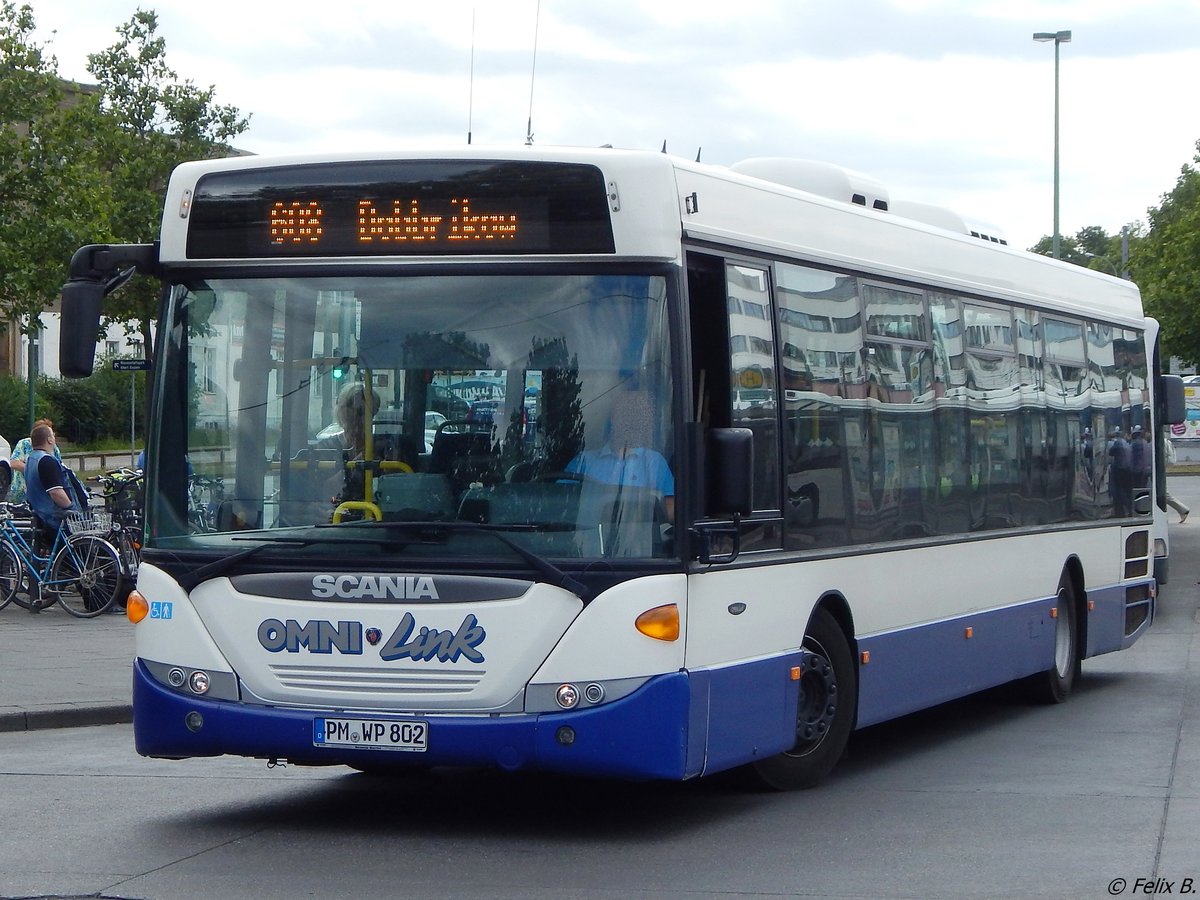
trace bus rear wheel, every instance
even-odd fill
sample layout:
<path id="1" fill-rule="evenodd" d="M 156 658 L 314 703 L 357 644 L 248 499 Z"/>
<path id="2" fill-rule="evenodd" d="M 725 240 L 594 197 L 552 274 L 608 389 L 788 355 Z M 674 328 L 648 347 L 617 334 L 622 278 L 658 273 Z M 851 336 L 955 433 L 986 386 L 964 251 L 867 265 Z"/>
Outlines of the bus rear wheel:
<path id="1" fill-rule="evenodd" d="M 1048 670 L 1033 676 L 1026 683 L 1033 701 L 1048 704 L 1065 703 L 1081 674 L 1080 631 L 1074 585 L 1068 573 L 1064 572 L 1059 583 L 1056 602 L 1054 663 Z"/>
<path id="2" fill-rule="evenodd" d="M 813 787 L 827 776 L 843 755 L 855 720 L 857 690 L 855 666 L 847 638 L 831 613 L 819 606 L 814 612 L 803 642 L 804 657 L 797 722 L 796 743 L 790 750 L 753 764 L 753 771 L 762 784 L 774 790 L 793 790 Z"/>

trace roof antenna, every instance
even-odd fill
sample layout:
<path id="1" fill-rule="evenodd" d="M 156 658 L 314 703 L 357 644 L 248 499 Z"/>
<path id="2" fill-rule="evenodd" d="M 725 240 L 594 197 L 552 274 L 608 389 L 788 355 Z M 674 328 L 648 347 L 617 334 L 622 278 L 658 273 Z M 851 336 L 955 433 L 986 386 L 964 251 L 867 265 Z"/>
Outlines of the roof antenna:
<path id="1" fill-rule="evenodd" d="M 527 127 L 526 146 L 532 145 L 534 136 L 532 130 L 532 113 L 534 85 L 536 70 L 536 61 L 538 32 L 540 21 L 540 0 L 538 0 L 535 16 L 535 28 L 533 50 L 533 60 L 531 70 L 531 82 L 529 112 Z"/>
<path id="2" fill-rule="evenodd" d="M 696 156 L 695 161 L 700 163 L 701 159 L 701 153 L 702 147 L 698 147 L 697 155 Z"/>
<path id="3" fill-rule="evenodd" d="M 663 145 L 661 151 L 661 153 L 666 154 L 667 152 L 667 141 L 664 139 Z"/>
<path id="4" fill-rule="evenodd" d="M 476 10 L 473 6 L 472 13 L 471 48 L 470 59 L 469 91 L 468 112 L 468 126 L 467 143 L 469 146 L 472 142 L 473 91 L 473 78 L 475 43 L 475 24 Z"/>

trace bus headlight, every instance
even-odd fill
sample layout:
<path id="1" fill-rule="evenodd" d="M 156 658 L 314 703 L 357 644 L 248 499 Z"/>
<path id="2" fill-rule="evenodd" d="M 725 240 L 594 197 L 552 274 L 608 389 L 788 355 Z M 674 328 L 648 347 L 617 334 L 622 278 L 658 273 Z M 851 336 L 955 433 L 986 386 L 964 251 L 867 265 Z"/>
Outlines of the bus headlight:
<path id="1" fill-rule="evenodd" d="M 555 694 L 556 701 L 562 709 L 571 709 L 577 706 L 580 700 L 580 693 L 578 689 L 575 685 L 567 683 L 560 685 Z"/>
<path id="2" fill-rule="evenodd" d="M 189 687 L 196 695 L 202 695 L 208 692 L 210 685 L 210 680 L 208 674 L 200 669 L 192 672 L 188 680 Z"/>

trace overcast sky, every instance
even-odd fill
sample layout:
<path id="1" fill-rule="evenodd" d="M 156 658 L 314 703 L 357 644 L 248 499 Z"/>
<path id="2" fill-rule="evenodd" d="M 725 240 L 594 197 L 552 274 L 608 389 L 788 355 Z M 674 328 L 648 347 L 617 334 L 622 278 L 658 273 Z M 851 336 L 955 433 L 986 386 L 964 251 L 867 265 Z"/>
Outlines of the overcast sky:
<path id="1" fill-rule="evenodd" d="M 169 63 L 180 77 L 217 89 L 217 100 L 253 116 L 237 146 L 257 154 L 422 146 L 476 144 L 524 144 L 531 110 L 534 144 L 659 149 L 721 165 L 754 156 L 791 156 L 831 162 L 874 175 L 896 198 L 939 204 L 1002 227 L 1012 244 L 1025 248 L 1052 231 L 1054 44 L 1033 42 L 1032 33 L 1072 30 L 1073 42 L 1061 46 L 1060 96 L 1061 232 L 1098 224 L 1110 232 L 1139 219 L 1170 190 L 1200 137 L 1200 107 L 1194 92 L 1200 70 L 1200 1 L 1184 0 L 540 0 L 406 0 L 146 0 L 140 7 L 157 11 Z M 122 0 L 28 0 L 64 77 L 87 82 L 86 56 L 116 42 L 116 30 L 139 6 Z"/>

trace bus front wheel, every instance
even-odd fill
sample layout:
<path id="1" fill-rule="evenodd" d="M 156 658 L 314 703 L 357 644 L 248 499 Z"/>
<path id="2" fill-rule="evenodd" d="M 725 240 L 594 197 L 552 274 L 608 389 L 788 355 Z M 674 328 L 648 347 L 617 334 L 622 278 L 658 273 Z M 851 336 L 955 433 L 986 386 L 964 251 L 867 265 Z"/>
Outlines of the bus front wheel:
<path id="1" fill-rule="evenodd" d="M 753 772 L 765 786 L 779 791 L 809 788 L 823 780 L 838 762 L 843 754 L 855 721 L 857 690 L 855 665 L 847 638 L 832 614 L 822 606 L 814 611 L 803 643 L 804 657 L 797 722 L 796 743 L 790 750 L 753 764 Z"/>

